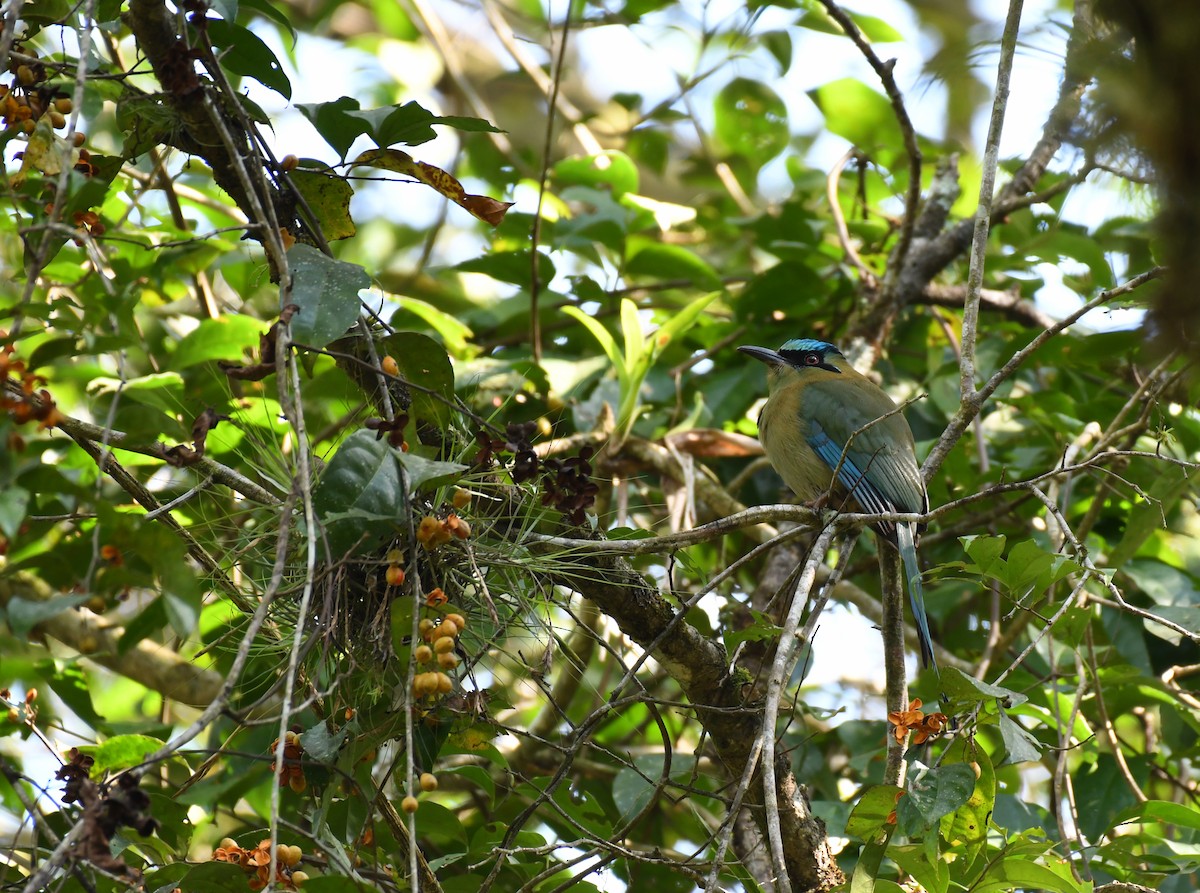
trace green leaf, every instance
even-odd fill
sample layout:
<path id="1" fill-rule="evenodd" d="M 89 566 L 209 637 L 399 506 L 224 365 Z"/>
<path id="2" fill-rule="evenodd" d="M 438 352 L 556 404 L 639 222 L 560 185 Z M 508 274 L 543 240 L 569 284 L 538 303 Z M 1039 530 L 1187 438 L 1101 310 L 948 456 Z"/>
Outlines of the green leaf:
<path id="1" fill-rule="evenodd" d="M 516 251 L 495 251 L 460 263 L 453 268 L 464 272 L 482 273 L 499 281 L 511 283 L 527 288 L 531 288 L 532 266 L 531 252 L 527 250 Z M 538 268 L 538 278 L 543 286 L 547 285 L 557 274 L 552 260 L 542 252 L 538 252 L 537 260 Z"/>
<path id="2" fill-rule="evenodd" d="M 5 608 L 8 625 L 15 636 L 23 638 L 39 623 L 86 602 L 91 596 L 84 594 L 54 596 L 44 601 L 37 601 L 16 597 L 10 598 Z"/>
<path id="3" fill-rule="evenodd" d="M 170 366 L 177 371 L 206 362 L 217 360 L 241 361 L 245 359 L 249 350 L 256 347 L 264 328 L 262 323 L 250 316 L 238 314 L 202 320 L 196 328 L 181 340 L 170 358 Z"/>
<path id="4" fill-rule="evenodd" d="M 0 491 L 0 533 L 10 539 L 16 536 L 25 517 L 31 493 L 20 486 L 11 485 Z"/>
<path id="5" fill-rule="evenodd" d="M 784 150 L 790 137 L 786 104 L 772 89 L 759 81 L 739 77 L 734 79 L 719 92 L 714 103 L 715 133 L 730 153 L 744 157 L 755 168 L 760 167 Z"/>
<path id="6" fill-rule="evenodd" d="M 290 99 L 292 94 L 291 84 L 274 53 L 256 34 L 244 27 L 223 19 L 205 19 L 205 26 L 213 46 L 220 51 L 221 63 L 223 67 L 237 74 L 251 77 L 279 93 L 286 99 Z"/>
<path id="7" fill-rule="evenodd" d="M 612 782 L 612 796 L 623 821 L 631 820 L 646 807 L 662 785 L 662 775 L 665 767 L 663 758 L 660 754 L 635 757 L 634 766 L 621 769 Z M 674 754 L 671 760 L 670 778 L 687 777 L 694 767 L 694 758 Z"/>
<path id="8" fill-rule="evenodd" d="M 1002 574 L 1005 563 L 1002 559 L 1007 537 L 990 535 L 973 535 L 959 538 L 967 553 L 975 564 L 979 573 L 989 576 L 1000 578 Z"/>
<path id="9" fill-rule="evenodd" d="M 88 384 L 88 391 L 90 395 L 120 394 L 122 398 L 128 398 L 160 410 L 173 417 L 184 409 L 184 380 L 177 372 L 154 373 L 125 380 L 103 377 L 94 378 Z"/>
<path id="10" fill-rule="evenodd" d="M 357 228 L 350 214 L 350 203 L 353 196 L 353 189 L 345 178 L 324 170 L 318 170 L 308 166 L 301 166 L 291 172 L 290 177 L 292 183 L 306 201 L 326 239 L 332 241 L 349 238 L 357 234 Z"/>
<path id="11" fill-rule="evenodd" d="M 351 732 L 351 725 L 345 725 L 335 733 L 330 732 L 325 722 L 319 722 L 299 735 L 300 743 L 306 755 L 317 762 L 331 764 L 336 761 L 338 754 Z"/>
<path id="12" fill-rule="evenodd" d="M 854 838 L 867 842 L 878 839 L 884 832 L 890 832 L 889 817 L 895 809 L 901 789 L 891 785 L 875 785 L 866 789 L 860 796 L 851 813 L 846 825 L 846 833 Z"/>
<path id="13" fill-rule="evenodd" d="M 793 46 L 790 32 L 783 30 L 765 32 L 759 36 L 763 44 L 776 61 L 779 67 L 779 73 L 781 77 L 787 73 L 791 67 L 793 55 Z"/>
<path id="14" fill-rule="evenodd" d="M 158 739 L 138 734 L 130 734 L 113 737 L 98 746 L 80 747 L 81 752 L 90 754 L 95 760 L 90 773 L 93 778 L 100 778 L 109 772 L 131 768 L 140 765 L 146 756 L 160 749 L 164 742 Z"/>
<path id="15" fill-rule="evenodd" d="M 336 100 L 323 103 L 300 103 L 295 107 L 307 118 L 321 136 L 344 158 L 357 137 L 366 132 L 368 124 L 359 118 L 353 117 L 348 113 L 359 109 L 358 99 L 344 96 Z"/>
<path id="16" fill-rule="evenodd" d="M 621 354 L 613 337 L 601 323 L 575 306 L 568 305 L 561 308 L 563 312 L 580 322 L 598 342 L 604 351 L 617 374 L 620 381 L 624 381 L 628 375 L 625 358 Z"/>
<path id="17" fill-rule="evenodd" d="M 474 334 L 471 328 L 454 315 L 444 312 L 428 302 L 415 298 L 405 296 L 399 299 L 400 307 L 392 319 L 393 325 L 397 325 L 397 318 L 406 312 L 413 314 L 432 328 L 442 339 L 446 347 L 452 354 L 461 357 L 472 351 L 468 341 Z"/>
<path id="18" fill-rule="evenodd" d="M 899 153 L 902 147 L 902 137 L 890 103 L 886 97 L 852 77 L 830 82 L 808 93 L 824 116 L 828 129 L 858 147 L 870 151 L 882 146 Z"/>
<path id="19" fill-rule="evenodd" d="M 340 558 L 348 552 L 363 538 L 360 551 L 391 531 L 389 524 L 380 522 L 399 522 L 404 516 L 407 504 L 401 485 L 397 453 L 385 440 L 377 440 L 373 432 L 361 430 L 350 435 L 340 446 L 330 461 L 313 494 L 314 508 L 324 527 L 331 558 Z"/>
<path id="20" fill-rule="evenodd" d="M 642 275 L 664 280 L 681 279 L 701 287 L 711 289 L 720 286 L 720 278 L 714 268 L 696 254 L 681 246 L 668 244 L 654 240 L 632 237 L 627 242 L 628 258 L 625 265 L 625 274 L 630 275 Z"/>
<path id="21" fill-rule="evenodd" d="M 1122 569 L 1154 532 L 1163 528 L 1165 515 L 1200 481 L 1200 469 L 1185 469 L 1177 467 L 1165 467 L 1147 491 L 1148 499 L 1138 500 L 1131 509 L 1122 539 L 1110 552 L 1107 559 L 1108 566 Z"/>
<path id="22" fill-rule="evenodd" d="M 908 836 L 913 837 L 930 828 L 944 817 L 953 813 L 966 803 L 973 792 L 976 779 L 971 766 L 961 763 L 957 763 L 923 770 L 917 766 L 910 770 L 907 795 L 897 803 L 897 819 L 899 830 Z"/>
<path id="23" fill-rule="evenodd" d="M 1005 712 L 1001 711 L 998 715 L 1000 731 L 1006 752 L 1004 758 L 1000 764 L 1002 766 L 1025 762 L 1038 761 L 1041 757 L 1041 746 L 1031 734 L 1008 716 Z"/>
<path id="24" fill-rule="evenodd" d="M 432 460 L 410 453 L 399 453 L 398 458 L 404 468 L 410 495 L 422 490 L 455 483 L 469 467 L 458 463 Z"/>
<path id="25" fill-rule="evenodd" d="M 639 175 L 635 162 L 624 153 L 617 150 L 608 150 L 599 154 L 588 156 L 576 156 L 564 159 L 553 167 L 553 176 L 560 187 L 578 186 L 609 189 L 614 199 L 619 199 L 627 193 L 638 193 Z"/>
<path id="26" fill-rule="evenodd" d="M 91 695 L 91 681 L 78 664 L 64 664 L 47 660 L 39 663 L 39 669 L 44 669 L 42 677 L 56 694 L 73 713 L 94 729 L 105 723 L 105 718 L 97 713 L 93 705 Z"/>
<path id="27" fill-rule="evenodd" d="M 454 398 L 454 372 L 444 347 L 428 336 L 414 332 L 400 332 L 389 336 L 381 342 L 381 349 L 396 360 L 400 376 L 422 388 L 412 390 L 411 414 L 422 422 L 433 422 L 442 428 L 450 422 Z"/>
<path id="28" fill-rule="evenodd" d="M 297 243 L 287 253 L 292 279 L 291 301 L 301 308 L 291 322 L 293 340 L 313 347 L 322 348 L 345 333 L 358 318 L 361 307 L 359 291 L 370 287 L 370 279 L 362 267 L 330 258 L 311 246 Z"/>
<path id="29" fill-rule="evenodd" d="M 1117 813 L 1110 825 L 1114 828 L 1130 823 L 1173 825 L 1200 831 L 1200 811 L 1184 804 L 1158 800 L 1148 800 L 1131 806 Z"/>

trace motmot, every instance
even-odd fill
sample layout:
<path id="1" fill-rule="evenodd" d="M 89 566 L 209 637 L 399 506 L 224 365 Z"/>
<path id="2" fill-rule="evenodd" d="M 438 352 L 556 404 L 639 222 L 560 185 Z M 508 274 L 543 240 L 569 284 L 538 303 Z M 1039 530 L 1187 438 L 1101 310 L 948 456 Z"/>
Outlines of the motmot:
<path id="1" fill-rule="evenodd" d="M 810 502 L 831 493 L 846 498 L 851 505 L 867 513 L 926 513 L 929 499 L 916 458 L 913 433 L 896 404 L 881 388 L 854 369 L 835 345 L 815 339 L 794 339 L 783 344 L 779 351 L 755 346 L 740 346 L 738 350 L 768 365 L 768 397 L 758 419 L 760 441 L 772 466 L 801 500 Z M 878 533 L 898 549 L 904 569 L 924 667 L 932 666 L 937 674 L 916 552 L 917 528 L 912 521 L 881 521 L 874 526 Z"/>

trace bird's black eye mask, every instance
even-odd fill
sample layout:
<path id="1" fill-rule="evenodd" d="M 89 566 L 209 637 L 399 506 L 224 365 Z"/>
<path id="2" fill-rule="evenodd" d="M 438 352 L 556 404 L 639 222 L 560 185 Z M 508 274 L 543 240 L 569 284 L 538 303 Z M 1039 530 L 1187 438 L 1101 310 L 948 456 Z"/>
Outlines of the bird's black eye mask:
<path id="1" fill-rule="evenodd" d="M 841 375 L 841 370 L 830 364 L 825 362 L 826 352 L 802 350 L 782 350 L 778 352 L 788 363 L 797 368 L 817 368 L 836 373 Z"/>

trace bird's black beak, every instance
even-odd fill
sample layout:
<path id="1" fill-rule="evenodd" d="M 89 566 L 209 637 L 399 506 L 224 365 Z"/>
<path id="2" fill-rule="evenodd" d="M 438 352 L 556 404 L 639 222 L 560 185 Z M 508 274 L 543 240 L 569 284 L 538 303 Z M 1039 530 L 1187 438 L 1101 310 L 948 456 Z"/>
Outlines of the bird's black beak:
<path id="1" fill-rule="evenodd" d="M 739 346 L 737 350 L 771 366 L 788 365 L 787 360 L 775 351 L 770 349 L 756 346 Z"/>

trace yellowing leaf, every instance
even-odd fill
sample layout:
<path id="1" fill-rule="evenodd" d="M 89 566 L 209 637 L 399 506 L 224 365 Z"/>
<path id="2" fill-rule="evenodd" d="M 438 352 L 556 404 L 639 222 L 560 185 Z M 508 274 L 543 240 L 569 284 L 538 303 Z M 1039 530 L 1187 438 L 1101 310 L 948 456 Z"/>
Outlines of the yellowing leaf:
<path id="1" fill-rule="evenodd" d="M 377 149 L 364 152 L 355 159 L 355 164 L 393 171 L 407 175 L 431 187 L 479 219 L 495 227 L 500 223 L 513 203 L 500 201 L 486 196 L 468 194 L 460 182 L 451 174 L 433 165 L 416 160 L 406 153 L 395 149 Z"/>

